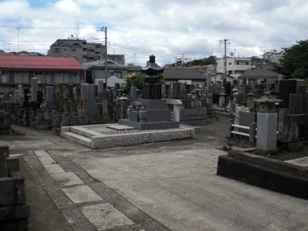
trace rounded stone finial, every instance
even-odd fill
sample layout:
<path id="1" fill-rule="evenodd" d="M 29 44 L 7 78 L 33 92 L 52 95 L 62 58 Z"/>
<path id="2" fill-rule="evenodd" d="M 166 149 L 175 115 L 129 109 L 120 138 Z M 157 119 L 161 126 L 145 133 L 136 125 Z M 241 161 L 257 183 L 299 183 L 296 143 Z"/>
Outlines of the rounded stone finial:
<path id="1" fill-rule="evenodd" d="M 149 62 L 151 63 L 155 63 L 155 57 L 156 56 L 152 55 L 148 58 L 150 58 Z"/>

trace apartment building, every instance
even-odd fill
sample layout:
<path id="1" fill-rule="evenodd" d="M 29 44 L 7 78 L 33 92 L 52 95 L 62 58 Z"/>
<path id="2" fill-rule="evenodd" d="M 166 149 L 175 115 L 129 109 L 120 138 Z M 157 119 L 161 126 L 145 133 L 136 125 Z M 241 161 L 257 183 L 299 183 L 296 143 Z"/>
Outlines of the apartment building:
<path id="1" fill-rule="evenodd" d="M 241 75 L 244 74 L 245 71 L 251 68 L 252 64 L 251 58 L 247 58 L 231 57 L 227 57 L 227 75 L 237 78 Z M 218 73 L 225 73 L 225 60 L 224 58 L 220 58 L 216 60 L 217 64 L 216 71 Z"/>
<path id="2" fill-rule="evenodd" d="M 59 39 L 54 43 L 50 46 L 50 50 L 48 52 L 48 56 L 59 57 L 72 57 L 76 59 L 80 64 L 105 59 L 105 46 L 100 43 L 89 43 L 85 40 L 73 38 L 70 39 Z M 107 57 L 112 60 L 116 61 L 116 62 L 125 65 L 125 56 L 120 54 L 108 54 Z"/>
<path id="3" fill-rule="evenodd" d="M 284 51 L 277 52 L 277 50 L 272 50 L 263 54 L 263 58 L 267 61 L 279 64 L 280 60 L 282 59 L 284 55 Z"/>

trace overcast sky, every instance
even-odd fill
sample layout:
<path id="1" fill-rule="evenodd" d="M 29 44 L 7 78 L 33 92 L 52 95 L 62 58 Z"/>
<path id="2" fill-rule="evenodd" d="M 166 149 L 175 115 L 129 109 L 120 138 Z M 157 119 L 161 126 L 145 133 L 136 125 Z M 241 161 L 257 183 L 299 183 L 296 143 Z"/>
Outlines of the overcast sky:
<path id="1" fill-rule="evenodd" d="M 236 57 L 243 57 L 260 56 L 266 51 L 276 49 L 280 51 L 282 47 L 289 47 L 297 41 L 308 39 L 308 0 L 181 0 L 52 0 L 0 0 L 0 49 L 7 52 L 21 50 L 33 51 L 46 54 L 51 44 L 58 39 L 66 39 L 72 35 L 91 42 L 99 42 L 104 43 L 104 32 L 96 31 L 100 28 L 107 26 L 108 30 L 108 53 L 125 54 L 127 63 L 145 64 L 151 54 L 156 55 L 156 60 L 160 65 L 174 62 L 176 57 L 184 56 L 197 59 L 214 55 L 221 57 L 225 48 L 220 44 L 220 40 L 229 39 L 227 53 L 233 52 Z"/>

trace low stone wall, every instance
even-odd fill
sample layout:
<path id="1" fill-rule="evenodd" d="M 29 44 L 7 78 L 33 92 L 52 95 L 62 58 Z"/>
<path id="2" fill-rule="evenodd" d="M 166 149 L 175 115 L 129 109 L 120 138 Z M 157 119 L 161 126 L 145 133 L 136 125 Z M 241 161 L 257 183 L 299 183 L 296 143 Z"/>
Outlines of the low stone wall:
<path id="1" fill-rule="evenodd" d="M 252 154 L 236 151 L 229 151 L 228 155 L 219 156 L 218 161 L 217 175 L 226 177 L 244 182 L 253 185 L 301 198 L 308 199 L 308 168 L 297 166 L 287 163 Z"/>

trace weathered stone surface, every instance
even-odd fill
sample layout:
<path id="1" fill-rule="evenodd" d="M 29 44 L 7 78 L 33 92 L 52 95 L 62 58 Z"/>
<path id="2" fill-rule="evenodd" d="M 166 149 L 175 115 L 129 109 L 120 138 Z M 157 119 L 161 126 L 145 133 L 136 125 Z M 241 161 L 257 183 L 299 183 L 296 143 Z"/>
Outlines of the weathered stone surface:
<path id="1" fill-rule="evenodd" d="M 83 186 L 77 186 L 69 188 L 64 188 L 60 189 L 74 202 L 72 203 L 83 203 L 88 202 L 101 201 L 102 199 L 99 195 L 94 192 L 90 187 L 86 185 L 81 185 Z"/>
<path id="2" fill-rule="evenodd" d="M 65 173 L 53 174 L 51 176 L 55 181 L 59 183 L 63 186 L 71 186 L 76 185 L 83 184 L 83 183 L 77 175 L 72 172 L 63 172 Z"/>
<path id="3" fill-rule="evenodd" d="M 85 206 L 82 208 L 82 212 L 90 221 L 93 224 L 100 230 L 105 230 L 126 225 L 133 225 L 134 223 L 128 218 L 118 210 L 108 203 L 104 203 L 104 204 L 93 205 L 89 206 Z"/>
<path id="4" fill-rule="evenodd" d="M 46 170 L 50 175 L 54 174 L 63 173 L 65 172 L 60 165 L 56 164 L 46 164 L 48 165 L 44 165 L 44 166 Z"/>

